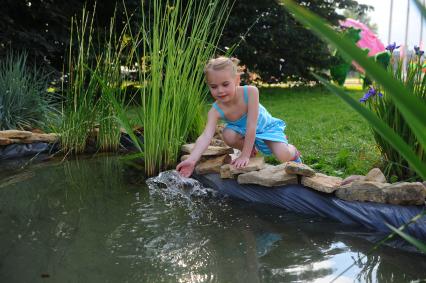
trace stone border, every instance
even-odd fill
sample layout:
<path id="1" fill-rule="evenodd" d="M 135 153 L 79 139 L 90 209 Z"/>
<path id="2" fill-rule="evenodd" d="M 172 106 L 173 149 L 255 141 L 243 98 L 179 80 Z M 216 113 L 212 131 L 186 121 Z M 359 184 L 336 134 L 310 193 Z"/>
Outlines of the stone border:
<path id="1" fill-rule="evenodd" d="M 236 179 L 239 184 L 254 184 L 272 188 L 278 186 L 294 184 L 300 184 L 311 189 L 324 193 L 336 195 L 340 199 L 351 201 L 373 202 L 390 204 L 407 205 L 424 205 L 426 197 L 426 185 L 419 182 L 407 183 L 409 182 L 401 182 L 393 184 L 387 183 L 384 175 L 379 168 L 374 168 L 365 176 L 358 175 L 349 177 L 343 180 L 342 178 L 318 173 L 307 165 L 294 162 L 287 162 L 276 166 L 268 164 L 266 164 L 263 157 L 257 157 L 251 158 L 249 163 L 246 167 L 238 169 L 231 165 L 230 161 L 236 158 L 237 154 L 230 154 L 233 150 L 222 143 L 223 141 L 214 140 L 204 153 L 202 157 L 196 166 L 195 172 L 200 175 L 212 173 L 219 173 L 221 178 L 226 179 Z M 194 144 L 182 145 L 182 151 L 187 154 L 192 151 Z M 181 159 L 184 160 L 188 155 L 184 155 Z"/>

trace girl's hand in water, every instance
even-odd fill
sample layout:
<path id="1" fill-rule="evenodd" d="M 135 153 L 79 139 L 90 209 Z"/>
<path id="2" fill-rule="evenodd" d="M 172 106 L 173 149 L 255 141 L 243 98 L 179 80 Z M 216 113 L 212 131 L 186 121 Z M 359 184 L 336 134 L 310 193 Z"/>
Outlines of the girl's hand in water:
<path id="1" fill-rule="evenodd" d="M 237 168 L 242 168 L 248 165 L 249 161 L 249 157 L 241 156 L 237 158 L 238 159 L 233 160 L 231 164 L 235 166 Z"/>
<path id="2" fill-rule="evenodd" d="M 177 165 L 176 169 L 183 177 L 187 177 L 187 178 L 191 176 L 193 172 L 195 167 L 196 161 L 192 160 L 188 158 L 188 159 L 185 160 L 181 162 Z"/>

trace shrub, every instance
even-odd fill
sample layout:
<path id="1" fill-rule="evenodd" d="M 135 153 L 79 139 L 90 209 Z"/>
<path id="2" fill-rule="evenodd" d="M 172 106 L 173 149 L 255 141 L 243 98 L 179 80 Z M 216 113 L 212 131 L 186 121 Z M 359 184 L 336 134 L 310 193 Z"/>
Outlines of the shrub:
<path id="1" fill-rule="evenodd" d="M 36 68 L 28 68 L 27 63 L 27 53 L 20 53 L 9 52 L 4 59 L 0 63 L 0 130 L 11 129 L 29 129 L 33 127 L 45 127 L 49 113 L 53 113 L 53 109 L 49 104 L 49 97 L 47 92 L 48 84 L 48 76 Z"/>

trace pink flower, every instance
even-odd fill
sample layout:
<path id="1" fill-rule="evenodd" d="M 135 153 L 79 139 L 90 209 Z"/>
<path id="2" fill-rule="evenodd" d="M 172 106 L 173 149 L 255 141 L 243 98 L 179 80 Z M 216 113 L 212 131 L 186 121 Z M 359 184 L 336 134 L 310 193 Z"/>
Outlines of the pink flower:
<path id="1" fill-rule="evenodd" d="M 369 50 L 368 56 L 373 56 L 380 52 L 385 51 L 385 46 L 371 30 L 364 24 L 356 20 L 349 18 L 348 17 L 345 21 L 341 21 L 340 24 L 343 27 L 352 27 L 356 29 L 360 29 L 361 31 L 360 35 L 361 39 L 357 42 L 357 46 L 363 49 L 368 48 Z M 354 63 L 355 67 L 361 72 L 364 73 L 364 70 L 356 64 Z"/>

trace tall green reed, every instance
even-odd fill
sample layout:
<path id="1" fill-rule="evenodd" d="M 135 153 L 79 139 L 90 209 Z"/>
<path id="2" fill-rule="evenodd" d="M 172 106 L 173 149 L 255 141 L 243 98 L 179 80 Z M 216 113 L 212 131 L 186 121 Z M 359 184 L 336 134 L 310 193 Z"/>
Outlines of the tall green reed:
<path id="1" fill-rule="evenodd" d="M 141 103 L 138 108 L 138 120 L 144 127 L 144 143 L 138 146 L 143 153 L 146 173 L 151 176 L 161 170 L 174 166 L 182 143 L 186 142 L 189 137 L 193 138 L 200 133 L 204 124 L 203 111 L 203 102 L 207 91 L 204 81 L 203 68 L 208 59 L 215 54 L 217 44 L 229 14 L 229 8 L 228 1 L 210 0 L 189 0 L 184 4 L 179 0 L 168 2 L 164 5 L 164 1 L 154 0 L 150 3 L 152 14 L 141 14 L 140 30 L 130 33 L 132 45 L 132 54 L 140 66 L 139 79 L 145 87 L 141 91 Z M 131 126 L 125 112 L 116 107 L 119 119 L 124 127 L 129 131 Z M 134 143 L 140 142 L 133 136 Z"/>
<path id="2" fill-rule="evenodd" d="M 63 91 L 65 95 L 65 100 L 63 104 L 63 120 L 60 128 L 62 149 L 68 152 L 72 152 L 79 153 L 85 150 L 87 141 L 94 126 L 96 119 L 96 94 L 98 86 L 96 79 L 88 74 L 87 68 L 93 55 L 93 26 L 94 16 L 89 13 L 86 9 L 83 9 L 80 21 L 74 17 L 71 22 L 71 29 L 70 44 L 68 58 L 68 68 L 67 72 L 68 80 L 66 87 Z"/>
<path id="3" fill-rule="evenodd" d="M 27 65 L 28 54 L 24 53 L 17 53 L 10 51 L 0 63 L 0 130 L 13 129 L 29 129 L 35 127 L 49 128 L 49 120 L 56 111 L 51 101 L 51 98 L 47 91 L 49 81 L 48 75 L 35 67 L 32 68 Z"/>
<path id="4" fill-rule="evenodd" d="M 60 128 L 62 149 L 66 152 L 80 153 L 84 152 L 90 139 L 95 138 L 99 150 L 113 150 L 118 149 L 120 132 L 119 125 L 114 117 L 115 115 L 110 100 L 110 96 L 116 97 L 121 106 L 124 100 L 122 96 L 120 67 L 123 59 L 122 54 L 125 47 L 122 40 L 126 30 L 125 27 L 117 36 L 115 28 L 115 16 L 111 20 L 109 29 L 104 37 L 94 34 L 94 21 L 95 15 L 84 8 L 80 19 L 73 18 L 71 25 L 71 37 L 68 58 L 68 72 L 69 79 L 64 91 L 66 99 L 63 105 L 63 120 Z"/>

